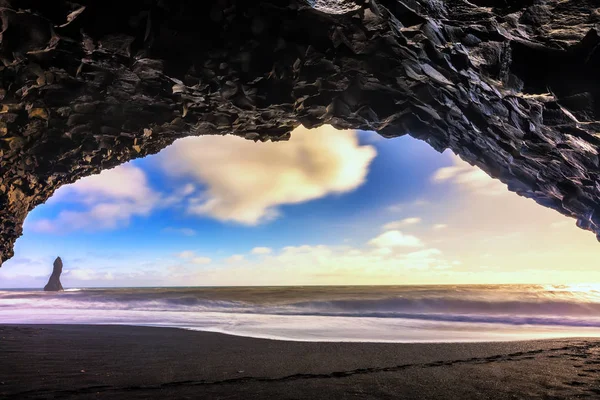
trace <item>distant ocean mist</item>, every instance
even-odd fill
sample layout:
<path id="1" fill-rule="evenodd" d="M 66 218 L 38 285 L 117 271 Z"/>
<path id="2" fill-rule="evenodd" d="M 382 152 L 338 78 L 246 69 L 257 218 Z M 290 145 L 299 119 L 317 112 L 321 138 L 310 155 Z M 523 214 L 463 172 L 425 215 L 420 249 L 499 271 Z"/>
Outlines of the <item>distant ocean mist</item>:
<path id="1" fill-rule="evenodd" d="M 92 289 L 68 289 L 64 292 L 45 292 L 38 290 L 0 290 L 0 323 L 45 324 L 115 324 L 172 327 L 225 333 L 244 336 L 275 339 L 313 341 L 412 342 L 460 342 L 516 340 L 567 337 L 600 337 L 600 286 L 587 285 L 456 285 L 452 286 L 351 286 L 317 287 L 128 288 Z"/>

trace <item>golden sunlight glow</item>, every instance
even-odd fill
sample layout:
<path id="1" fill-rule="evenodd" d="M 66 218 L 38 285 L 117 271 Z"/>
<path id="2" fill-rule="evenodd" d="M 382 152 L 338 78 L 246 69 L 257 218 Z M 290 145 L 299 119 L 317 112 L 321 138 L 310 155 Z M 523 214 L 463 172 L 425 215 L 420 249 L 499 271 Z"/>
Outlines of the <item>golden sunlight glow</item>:
<path id="1" fill-rule="evenodd" d="M 246 259 L 236 266 L 235 272 L 217 267 L 204 272 L 197 278 L 206 284 L 217 283 L 234 276 L 238 284 L 274 284 L 297 285 L 326 284 L 454 284 L 543 283 L 559 285 L 573 281 L 582 285 L 554 286 L 558 291 L 562 287 L 577 291 L 582 298 L 597 299 L 600 294 L 600 285 L 590 285 L 589 282 L 600 282 L 600 271 L 597 267 L 597 261 L 600 257 L 600 247 L 593 234 L 577 228 L 573 220 L 508 191 L 504 184 L 491 178 L 480 170 L 452 155 L 453 166 L 438 170 L 431 178 L 431 185 L 448 185 L 449 194 L 443 198 L 422 200 L 392 207 L 387 212 L 388 222 L 382 225 L 383 232 L 362 243 L 356 243 L 351 246 L 292 246 L 272 252 L 264 257 Z M 359 231 L 372 224 L 371 219 L 358 219 L 350 222 L 347 229 Z"/>

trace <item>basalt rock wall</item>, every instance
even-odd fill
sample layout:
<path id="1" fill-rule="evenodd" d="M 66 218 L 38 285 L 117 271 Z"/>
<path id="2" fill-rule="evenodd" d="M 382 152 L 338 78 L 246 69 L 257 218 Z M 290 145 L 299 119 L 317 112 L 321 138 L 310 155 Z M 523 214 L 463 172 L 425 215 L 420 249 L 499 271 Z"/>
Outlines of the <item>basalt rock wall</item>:
<path id="1" fill-rule="evenodd" d="M 124 1 L 0 0 L 0 262 L 11 257 L 15 239 L 21 235 L 24 218 L 31 209 L 46 200 L 59 186 L 135 158 L 158 152 L 181 136 L 231 133 L 252 140 L 288 140 L 291 130 L 300 124 L 311 128 L 327 123 L 339 128 L 374 130 L 387 138 L 409 134 L 441 151 L 448 148 L 508 185 L 509 189 L 576 219 L 580 227 L 600 234 L 600 173 L 598 152 L 600 141 L 600 10 L 596 1 L 588 0 L 265 0 L 130 0 Z"/>

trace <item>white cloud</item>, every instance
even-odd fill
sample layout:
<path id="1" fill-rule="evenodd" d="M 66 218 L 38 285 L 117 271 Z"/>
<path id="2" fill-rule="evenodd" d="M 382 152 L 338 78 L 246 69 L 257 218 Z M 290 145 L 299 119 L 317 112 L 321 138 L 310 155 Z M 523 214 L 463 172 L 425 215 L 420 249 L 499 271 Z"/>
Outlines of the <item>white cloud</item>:
<path id="1" fill-rule="evenodd" d="M 391 230 L 393 231 L 388 231 L 370 240 L 369 244 L 373 246 L 385 248 L 402 247 L 423 247 L 424 245 L 420 239 L 416 237 L 411 235 L 407 235 L 397 230 Z"/>
<path id="2" fill-rule="evenodd" d="M 152 190 L 148 187 L 146 177 L 143 171 L 132 164 L 128 163 L 112 169 L 103 171 L 99 174 L 86 177 L 71 185 L 66 187 L 62 194 L 64 198 L 67 194 L 76 193 L 79 197 L 79 201 L 92 205 L 97 204 L 99 200 L 125 199 L 133 201 L 137 203 L 143 203 L 148 196 L 152 197 Z M 60 195 L 54 195 L 61 198 Z"/>
<path id="3" fill-rule="evenodd" d="M 373 254 L 379 255 L 383 255 L 383 256 L 392 254 L 393 252 L 393 250 L 387 247 L 380 247 L 382 248 L 378 248 L 373 251 Z"/>
<path id="4" fill-rule="evenodd" d="M 377 153 L 372 146 L 360 146 L 356 131 L 340 131 L 328 126 L 310 130 L 300 127 L 295 129 L 289 142 L 276 142 L 256 143 L 234 136 L 208 136 L 180 139 L 161 154 L 161 166 L 172 176 L 192 178 L 206 187 L 206 191 L 188 201 L 188 211 L 193 214 L 207 215 L 220 220 L 253 225 L 278 217 L 280 205 L 300 203 L 332 194 L 352 191 L 364 182 L 371 162 Z"/>
<path id="5" fill-rule="evenodd" d="M 409 217 L 411 218 L 406 218 L 401 220 L 393 221 L 386 224 L 381 227 L 385 230 L 397 230 L 403 227 L 418 224 L 422 221 L 421 218 L 415 217 Z"/>
<path id="6" fill-rule="evenodd" d="M 176 257 L 183 259 L 190 259 L 194 257 L 195 256 L 195 252 L 190 250 L 186 250 L 176 254 Z"/>
<path id="7" fill-rule="evenodd" d="M 115 278 L 113 273 L 109 271 L 109 272 L 98 271 L 93 269 L 87 268 L 75 268 L 77 269 L 65 270 L 62 276 L 63 281 L 77 280 L 80 281 L 113 281 Z"/>
<path id="8" fill-rule="evenodd" d="M 311 131 L 301 128 L 296 129 L 290 142 L 279 143 L 256 143 L 233 136 L 224 137 L 208 136 L 182 139 L 158 156 L 166 172 L 178 177 L 187 177 L 195 180 L 196 184 L 188 181 L 168 195 L 157 193 L 150 187 L 144 171 L 130 163 L 81 180 L 58 190 L 50 201 L 54 203 L 68 203 L 78 206 L 64 209 L 55 217 L 28 222 L 27 226 L 37 232 L 56 233 L 83 230 L 91 231 L 113 229 L 128 225 L 134 216 L 147 216 L 158 207 L 184 207 L 189 213 L 210 216 L 223 221 L 231 221 L 252 225 L 275 218 L 279 213 L 279 205 L 299 203 L 337 193 L 344 193 L 355 189 L 365 181 L 369 165 L 377 153 L 372 146 L 361 146 L 355 131 L 340 131 L 328 126 Z M 190 236 L 197 234 L 193 229 L 167 227 L 164 231 Z M 205 186 L 200 193 L 197 184 Z"/>
<path id="9" fill-rule="evenodd" d="M 196 188 L 194 184 L 188 183 L 182 188 L 181 189 L 181 194 L 182 196 L 186 196 L 190 195 L 195 192 Z"/>
<path id="10" fill-rule="evenodd" d="M 410 259 L 429 259 L 435 256 L 441 255 L 442 253 L 441 251 L 435 248 L 428 248 L 430 249 L 426 249 L 413 252 L 407 254 L 406 257 Z"/>
<path id="11" fill-rule="evenodd" d="M 245 260 L 245 257 L 242 255 L 238 254 L 234 254 L 226 259 L 227 262 L 231 263 L 235 263 L 240 262 Z"/>
<path id="12" fill-rule="evenodd" d="M 143 171 L 131 164 L 125 164 L 116 168 L 104 171 L 97 175 L 84 178 L 71 185 L 60 188 L 53 197 L 53 202 L 68 203 L 74 203 L 84 207 L 84 211 L 61 211 L 55 219 L 43 219 L 27 224 L 36 232 L 56 233 L 67 232 L 77 230 L 95 230 L 112 229 L 127 225 L 133 216 L 147 216 L 160 201 L 160 196 L 151 189 Z"/>
<path id="13" fill-rule="evenodd" d="M 176 206 L 180 205 L 183 201 L 188 200 L 197 190 L 196 186 L 192 184 L 188 183 L 174 190 L 162 199 L 161 203 L 165 206 Z"/>
<path id="14" fill-rule="evenodd" d="M 453 166 L 445 167 L 438 169 L 434 174 L 431 179 L 433 183 L 451 182 L 464 187 L 475 193 L 484 195 L 497 196 L 509 193 L 505 185 L 501 182 L 492 178 L 479 168 L 470 165 L 462 160 L 457 156 L 452 153 Z"/>
<path id="15" fill-rule="evenodd" d="M 178 258 L 183 259 L 190 263 L 197 264 L 208 264 L 212 262 L 212 259 L 208 257 L 201 256 L 197 256 L 196 252 L 189 250 L 174 254 Z"/>
<path id="16" fill-rule="evenodd" d="M 251 250 L 251 254 L 262 255 L 268 254 L 272 253 L 272 249 L 268 247 L 256 247 Z"/>
<path id="17" fill-rule="evenodd" d="M 437 224 L 433 225 L 432 229 L 435 230 L 442 230 L 447 228 L 449 226 L 446 224 Z"/>
<path id="18" fill-rule="evenodd" d="M 443 167 L 437 170 L 433 176 L 432 178 L 434 182 L 441 182 L 449 180 L 455 177 L 462 172 L 461 168 L 457 166 L 452 166 L 448 167 Z"/>
<path id="19" fill-rule="evenodd" d="M 191 259 L 191 262 L 194 264 L 208 264 L 212 262 L 211 258 L 207 257 L 195 257 Z"/>
<path id="20" fill-rule="evenodd" d="M 405 283 L 421 274 L 428 276 L 435 274 L 437 267 L 451 265 L 437 249 L 407 248 L 405 252 L 391 250 L 387 248 L 372 248 L 365 243 L 361 247 L 317 245 L 297 245 L 274 249 L 260 257 L 245 257 L 241 254 L 225 254 L 217 260 L 199 256 L 196 252 L 188 250 L 175 254 L 167 253 L 146 259 L 126 255 L 108 259 L 105 254 L 87 259 L 85 268 L 65 269 L 62 282 L 65 287 L 104 286 L 170 286 L 193 285 L 298 285 L 319 283 L 324 284 L 370 284 L 385 283 L 396 284 Z M 37 286 L 41 287 L 47 281 L 48 267 L 54 258 L 46 256 L 40 263 L 41 276 Z M 15 286 L 23 280 L 18 276 L 6 281 Z M 23 271 L 22 265 L 15 265 L 12 272 Z M 73 266 L 75 261 L 67 261 L 65 267 Z M 30 265 L 32 261 L 23 261 L 24 265 Z M 5 271 L 1 268 L 0 275 Z"/>
<path id="21" fill-rule="evenodd" d="M 230 265 L 226 268 L 218 268 L 208 271 L 201 271 L 196 279 L 206 284 L 220 284 L 223 280 L 234 284 L 251 285 L 287 284 L 292 285 L 310 284 L 315 282 L 333 284 L 381 283 L 386 282 L 399 283 L 413 277 L 417 271 L 426 274 L 435 274 L 435 270 L 452 268 L 451 261 L 445 260 L 440 250 L 432 248 L 423 248 L 416 251 L 400 252 L 386 248 L 357 248 L 345 246 L 309 245 L 285 246 L 259 259 L 245 259 L 238 254 L 222 260 Z"/>

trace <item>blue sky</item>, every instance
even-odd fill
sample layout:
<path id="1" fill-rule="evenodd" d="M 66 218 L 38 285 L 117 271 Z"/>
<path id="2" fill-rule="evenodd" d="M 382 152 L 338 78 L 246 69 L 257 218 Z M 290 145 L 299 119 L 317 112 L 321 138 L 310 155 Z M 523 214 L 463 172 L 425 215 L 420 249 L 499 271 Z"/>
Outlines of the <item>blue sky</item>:
<path id="1" fill-rule="evenodd" d="M 299 127 L 288 143 L 252 143 L 236 137 L 185 138 L 159 154 L 138 160 L 59 189 L 51 200 L 35 209 L 26 220 L 24 236 L 17 241 L 14 258 L 0 268 L 0 287 L 42 287 L 58 254 L 66 262 L 63 283 L 65 287 L 196 285 L 376 284 L 465 283 L 569 283 L 600 281 L 595 262 L 600 248 L 593 235 L 577 229 L 571 220 L 507 191 L 505 186 L 447 152 L 441 155 L 422 142 L 409 137 L 384 139 L 371 132 L 339 131 L 326 127 L 311 131 Z"/>

